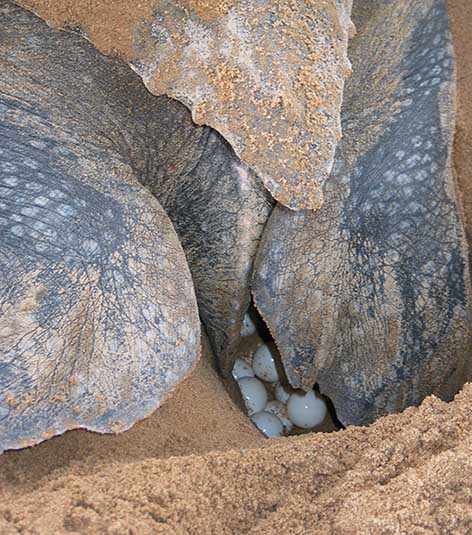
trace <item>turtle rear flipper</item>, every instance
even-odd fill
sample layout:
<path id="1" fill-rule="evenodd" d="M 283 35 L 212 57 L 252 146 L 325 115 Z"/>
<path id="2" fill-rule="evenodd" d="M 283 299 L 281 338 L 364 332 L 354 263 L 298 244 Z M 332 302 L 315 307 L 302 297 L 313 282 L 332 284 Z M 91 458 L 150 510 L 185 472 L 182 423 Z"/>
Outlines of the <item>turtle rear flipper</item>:
<path id="1" fill-rule="evenodd" d="M 451 167 L 451 155 L 454 126 L 454 61 L 444 0 L 382 2 L 356 2 L 353 13 L 358 32 L 349 49 L 354 72 L 347 85 L 343 105 L 343 138 L 337 150 L 334 170 L 324 189 L 325 205 L 317 212 L 292 212 L 277 205 L 266 228 L 256 262 L 254 290 L 256 304 L 265 319 L 279 347 L 289 380 L 293 386 L 309 389 L 318 381 L 321 391 L 330 397 L 343 424 L 367 424 L 380 416 L 419 403 L 429 393 L 450 399 L 470 374 L 470 286 L 465 239 Z"/>
<path id="2" fill-rule="evenodd" d="M 128 168 L 115 167 L 110 158 L 97 168 L 95 161 L 88 170 L 84 163 L 74 172 L 63 174 L 48 167 L 39 155 L 36 159 L 28 150 L 28 160 L 41 166 L 41 174 L 18 160 L 8 175 L 3 175 L 0 200 L 8 206 L 2 210 L 2 242 L 0 250 L 0 300 L 2 311 L 0 323 L 0 449 L 17 448 L 76 427 L 103 432 L 122 431 L 150 413 L 192 368 L 199 355 L 199 321 L 191 277 L 178 239 L 167 216 L 154 198 L 133 180 Z M 82 173 L 100 173 L 102 188 L 81 181 Z M 9 128 L 9 143 L 1 146 L 9 155 L 19 150 Z"/>
<path id="3" fill-rule="evenodd" d="M 103 432 L 120 432 L 151 412 L 193 367 L 200 353 L 200 325 L 193 285 L 182 247 L 170 221 L 156 199 L 140 183 L 132 166 L 143 138 L 121 121 L 127 114 L 116 111 L 127 101 L 133 106 L 133 93 L 125 91 L 129 68 L 100 56 L 89 43 L 78 37 L 51 30 L 43 21 L 9 3 L 0 5 L 1 40 L 0 45 L 0 275 L 0 450 L 22 447 L 77 427 Z M 125 96 L 120 100 L 110 100 L 111 87 L 121 88 Z M 102 76 L 107 82 L 97 83 Z"/>

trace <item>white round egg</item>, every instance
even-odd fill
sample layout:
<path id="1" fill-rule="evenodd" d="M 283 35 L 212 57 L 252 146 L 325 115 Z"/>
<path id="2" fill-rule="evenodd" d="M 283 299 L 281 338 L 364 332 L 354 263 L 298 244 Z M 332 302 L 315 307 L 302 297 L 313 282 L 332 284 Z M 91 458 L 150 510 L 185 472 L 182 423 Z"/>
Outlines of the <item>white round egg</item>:
<path id="1" fill-rule="evenodd" d="M 275 415 L 269 412 L 263 411 L 255 413 L 250 417 L 253 422 L 264 435 L 269 438 L 281 436 L 283 432 L 283 425 L 280 419 Z"/>
<path id="2" fill-rule="evenodd" d="M 290 394 L 289 390 L 280 383 L 279 382 L 276 386 L 275 391 L 275 399 L 285 404 L 287 403 L 290 396 Z"/>
<path id="3" fill-rule="evenodd" d="M 291 421 L 297 426 L 306 429 L 310 429 L 320 424 L 324 419 L 326 415 L 327 409 L 325 401 L 319 397 L 316 396 L 315 392 L 312 390 L 306 393 L 300 393 L 296 392 L 290 395 L 287 405 L 288 415 Z"/>
<path id="4" fill-rule="evenodd" d="M 267 398 L 268 398 L 266 389 L 263 383 L 254 377 L 244 377 L 237 381 L 249 415 L 262 411 L 265 407 L 267 403 Z"/>
<path id="5" fill-rule="evenodd" d="M 247 311 L 244 316 L 240 332 L 240 335 L 244 337 L 249 336 L 255 334 L 257 330 L 256 326 L 249 313 Z"/>
<path id="6" fill-rule="evenodd" d="M 237 358 L 234 363 L 232 371 L 233 378 L 237 381 L 244 377 L 254 377 L 255 375 L 254 371 L 250 364 L 241 358 Z"/>
<path id="7" fill-rule="evenodd" d="M 276 382 L 279 378 L 273 354 L 271 350 L 267 344 L 263 344 L 254 353 L 252 364 L 256 376 L 265 381 L 270 382 Z"/>
<path id="8" fill-rule="evenodd" d="M 282 423 L 284 428 L 284 432 L 287 434 L 291 432 L 293 428 L 293 424 L 289 418 L 287 408 L 285 404 L 280 401 L 274 401 L 269 401 L 265 407 L 265 411 L 273 414 L 279 418 Z"/>

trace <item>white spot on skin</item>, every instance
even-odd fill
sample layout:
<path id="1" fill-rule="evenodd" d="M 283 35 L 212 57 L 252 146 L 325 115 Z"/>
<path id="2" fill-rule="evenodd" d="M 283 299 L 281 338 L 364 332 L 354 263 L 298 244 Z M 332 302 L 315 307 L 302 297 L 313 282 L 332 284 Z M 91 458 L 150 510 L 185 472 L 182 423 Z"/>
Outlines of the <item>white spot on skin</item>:
<path id="1" fill-rule="evenodd" d="M 36 230 L 43 231 L 47 228 L 45 223 L 44 223 L 41 221 L 35 221 L 33 224 L 33 226 Z"/>
<path id="2" fill-rule="evenodd" d="M 43 234 L 50 239 L 55 239 L 57 236 L 57 232 L 50 228 L 47 228 L 47 227 L 43 230 Z"/>
<path id="3" fill-rule="evenodd" d="M 13 172 L 17 170 L 17 167 L 14 165 L 12 163 L 3 161 L 4 162 L 0 162 L 0 169 L 1 169 L 5 172 Z"/>
<path id="4" fill-rule="evenodd" d="M 66 195 L 62 192 L 58 190 L 52 190 L 49 194 L 50 197 L 54 199 L 61 199 L 66 197 Z"/>
<path id="5" fill-rule="evenodd" d="M 153 341 L 155 338 L 155 331 L 149 329 L 145 331 L 145 338 L 148 340 Z"/>
<path id="6" fill-rule="evenodd" d="M 411 177 L 408 175 L 404 173 L 402 173 L 398 175 L 397 180 L 400 185 L 406 185 L 410 183 L 411 183 Z"/>
<path id="7" fill-rule="evenodd" d="M 17 236 L 21 237 L 22 236 L 24 235 L 24 229 L 23 227 L 19 225 L 16 225 L 11 228 L 11 232 Z"/>
<path id="8" fill-rule="evenodd" d="M 390 258 L 391 263 L 394 264 L 398 263 L 400 259 L 400 255 L 397 250 L 392 250 L 389 256 Z M 346 372 L 347 374 L 347 369 Z"/>
<path id="9" fill-rule="evenodd" d="M 170 38 L 168 31 L 166 29 L 159 26 L 158 21 L 153 21 L 152 25 L 151 26 L 151 33 L 152 37 L 156 39 L 161 43 L 165 43 L 169 42 Z"/>
<path id="10" fill-rule="evenodd" d="M 33 216 L 37 213 L 38 209 L 33 207 L 24 207 L 23 209 L 22 207 L 21 213 L 26 216 Z"/>
<path id="11" fill-rule="evenodd" d="M 411 201 L 409 205 L 409 209 L 410 209 L 412 213 L 418 213 L 422 211 L 423 211 L 423 209 L 422 205 L 415 201 Z"/>
<path id="12" fill-rule="evenodd" d="M 260 77 L 260 73 L 253 60 L 251 47 L 246 44 L 252 41 L 245 26 L 247 21 L 233 10 L 229 10 L 227 18 L 227 34 L 232 37 L 227 39 L 228 46 L 221 51 L 229 58 L 236 55 L 238 58 L 237 64 L 246 68 L 251 78 L 255 81 L 256 85 L 264 86 Z"/>
<path id="13" fill-rule="evenodd" d="M 39 191 L 44 188 L 43 187 L 41 184 L 33 183 L 27 183 L 23 186 L 27 189 L 33 191 Z"/>
<path id="14" fill-rule="evenodd" d="M 14 177 L 6 177 L 8 178 L 4 178 L 3 181 L 6 185 L 13 186 L 17 185 L 18 181 L 18 179 Z"/>
<path id="15" fill-rule="evenodd" d="M 62 204 L 58 206 L 57 211 L 62 215 L 66 217 L 69 217 L 75 214 L 77 212 L 76 211 L 73 207 L 69 205 Z"/>
<path id="16" fill-rule="evenodd" d="M 34 204 L 35 204 L 42 207 L 46 206 L 49 202 L 49 199 L 43 196 L 40 196 L 35 199 L 34 200 Z"/>
<path id="17" fill-rule="evenodd" d="M 22 161 L 23 165 L 24 165 L 32 169 L 37 169 L 38 167 L 38 163 L 34 160 L 30 158 L 24 158 Z"/>
<path id="18" fill-rule="evenodd" d="M 165 373 L 164 378 L 165 376 L 164 380 L 166 384 L 172 385 L 176 384 L 179 380 L 179 376 L 173 371 L 171 370 L 167 370 Z"/>
<path id="19" fill-rule="evenodd" d="M 421 156 L 420 158 L 419 154 L 413 154 L 411 157 L 406 160 L 406 162 L 410 167 L 414 167 L 415 165 L 421 161 Z"/>

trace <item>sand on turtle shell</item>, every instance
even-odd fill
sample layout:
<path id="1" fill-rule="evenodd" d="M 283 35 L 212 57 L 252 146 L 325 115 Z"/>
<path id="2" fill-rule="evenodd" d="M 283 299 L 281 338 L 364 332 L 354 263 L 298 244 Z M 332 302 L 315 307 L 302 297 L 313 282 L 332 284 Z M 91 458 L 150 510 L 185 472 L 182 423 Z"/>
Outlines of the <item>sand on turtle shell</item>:
<path id="1" fill-rule="evenodd" d="M 284 534 L 299 535 L 315 533 L 370 534 L 390 534 L 472 533 L 472 385 L 467 385 L 451 404 L 430 397 L 418 408 L 412 408 L 399 415 L 384 418 L 367 428 L 352 428 L 336 433 L 321 433 L 266 441 L 260 436 L 228 397 L 210 364 L 205 359 L 154 415 L 120 436 L 102 436 L 80 431 L 71 432 L 28 450 L 8 453 L 0 457 L 0 534 L 21 533 L 27 534 L 106 533 L 111 535 L 132 534 Z M 455 149 L 455 165 L 463 193 L 466 214 L 472 223 L 472 5 L 469 0 L 448 0 L 458 62 L 458 122 Z M 58 1 L 50 4 L 54 9 L 62 3 Z"/>
<path id="2" fill-rule="evenodd" d="M 69 28 L 82 31 L 101 52 L 119 56 L 132 64 L 148 89 L 156 95 L 165 94 L 182 102 L 190 109 L 195 122 L 213 127 L 231 143 L 236 154 L 255 171 L 270 193 L 281 203 L 294 209 L 317 208 L 323 203 L 322 187 L 332 168 L 335 149 L 341 135 L 340 113 L 344 83 L 351 68 L 346 56 L 348 37 L 352 27 L 349 22 L 351 0 L 307 0 L 276 2 L 255 2 L 251 0 L 142 0 L 135 2 L 124 0 L 18 0 L 19 4 L 30 9 L 56 28 Z"/>

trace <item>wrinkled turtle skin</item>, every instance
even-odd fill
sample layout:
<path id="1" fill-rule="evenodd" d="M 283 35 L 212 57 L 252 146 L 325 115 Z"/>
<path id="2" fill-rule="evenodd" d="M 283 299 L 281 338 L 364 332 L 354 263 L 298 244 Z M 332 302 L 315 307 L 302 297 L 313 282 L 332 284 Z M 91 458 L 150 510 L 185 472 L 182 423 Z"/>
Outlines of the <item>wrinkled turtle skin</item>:
<path id="1" fill-rule="evenodd" d="M 370 0 L 355 2 L 353 14 L 358 33 L 351 43 L 349 54 L 354 72 L 347 85 L 342 109 L 343 139 L 338 146 L 334 170 L 324 189 L 325 204 L 321 210 L 292 212 L 278 204 L 271 215 L 257 256 L 253 288 L 255 301 L 278 345 L 289 381 L 295 387 L 310 389 L 316 381 L 323 393 L 330 397 L 343 424 L 368 424 L 380 416 L 419 404 L 425 396 L 432 393 L 449 400 L 470 376 L 470 287 L 466 244 L 450 161 L 454 129 L 454 61 L 444 0 L 428 0 L 423 2 Z"/>
<path id="2" fill-rule="evenodd" d="M 142 180 L 156 196 L 172 220 L 185 252 L 193 276 L 200 314 L 219 364 L 220 371 L 227 375 L 231 370 L 235 347 L 239 340 L 243 316 L 250 303 L 250 285 L 253 261 L 264 227 L 272 208 L 273 201 L 252 170 L 237 158 L 228 143 L 215 131 L 207 127 L 198 127 L 194 125 L 186 108 L 174 101 L 160 97 L 150 99 L 152 106 L 156 107 L 156 100 L 165 103 L 159 115 L 159 128 L 154 129 L 153 139 L 158 153 L 156 157 L 159 166 L 152 177 Z M 179 133 L 174 133 L 170 140 L 166 134 L 174 129 L 177 124 Z"/>
<path id="3" fill-rule="evenodd" d="M 9 3 L 0 2 L 0 275 L 0 451 L 30 445 L 72 428 L 81 427 L 101 432 L 122 431 L 151 412 L 193 367 L 200 351 L 200 323 L 194 288 L 195 284 L 201 314 L 213 344 L 223 356 L 238 329 L 249 300 L 249 281 L 252 259 L 272 203 L 253 172 L 240 163 L 227 143 L 212 129 L 194 126 L 185 107 L 167 98 L 151 96 L 126 64 L 100 55 L 92 45 L 79 36 L 53 30 L 33 15 Z"/>

